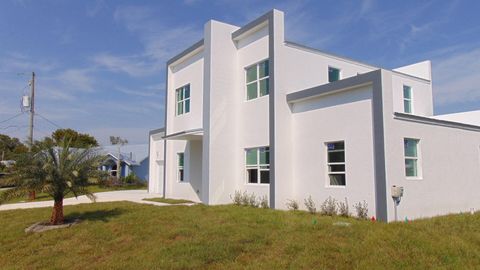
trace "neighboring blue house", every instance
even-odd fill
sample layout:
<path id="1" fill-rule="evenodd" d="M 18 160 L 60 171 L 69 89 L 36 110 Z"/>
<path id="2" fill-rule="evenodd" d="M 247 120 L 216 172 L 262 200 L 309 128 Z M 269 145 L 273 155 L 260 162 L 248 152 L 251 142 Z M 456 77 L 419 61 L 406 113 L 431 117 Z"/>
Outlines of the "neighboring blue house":
<path id="1" fill-rule="evenodd" d="M 129 144 L 121 146 L 120 151 L 121 168 L 120 172 L 120 176 L 125 177 L 132 173 L 133 173 L 139 178 L 145 181 L 148 181 L 149 168 L 148 149 L 148 144 L 128 145 Z M 109 146 L 104 146 L 100 148 L 100 153 L 101 153 L 107 156 L 107 158 L 101 168 L 104 171 L 108 171 L 112 176 L 116 176 L 117 172 L 118 149 L 116 145 L 111 145 Z"/>

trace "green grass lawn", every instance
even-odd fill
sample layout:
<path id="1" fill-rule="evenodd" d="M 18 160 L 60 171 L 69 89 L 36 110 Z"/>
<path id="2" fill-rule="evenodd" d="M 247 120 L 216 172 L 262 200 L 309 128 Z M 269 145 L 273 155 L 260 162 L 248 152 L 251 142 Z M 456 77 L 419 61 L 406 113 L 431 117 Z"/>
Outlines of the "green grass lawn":
<path id="1" fill-rule="evenodd" d="M 233 206 L 173 206 L 161 207 L 123 202 L 65 206 L 65 212 L 68 218 L 79 217 L 84 220 L 81 224 L 70 228 L 36 234 L 24 234 L 24 228 L 38 221 L 46 220 L 50 214 L 50 208 L 7 211 L 0 212 L 0 269 L 222 269 L 423 269 L 474 269 L 480 267 L 480 214 L 472 215 L 467 214 L 442 217 L 405 223 L 384 224 L 350 219 L 313 216 L 305 212 L 291 212 Z M 345 221 L 353 223 L 349 227 L 332 226 L 335 221 Z M 318 220 L 317 224 L 311 223 L 314 218 Z"/>
<path id="2" fill-rule="evenodd" d="M 149 201 L 164 203 L 173 204 L 178 204 L 193 203 L 192 201 L 180 199 L 172 199 L 160 197 L 161 198 L 152 198 L 144 199 L 142 200 Z"/>
<path id="3" fill-rule="evenodd" d="M 146 186 L 142 186 L 134 185 L 129 186 L 107 187 L 101 187 L 97 185 L 92 185 L 88 187 L 89 190 L 94 193 L 103 192 L 120 190 L 147 189 L 147 187 Z M 32 201 L 27 198 L 16 198 L 9 201 L 4 204 L 26 202 L 53 200 L 48 194 L 44 193 L 37 193 L 36 195 L 36 199 Z M 66 196 L 66 198 L 74 197 L 75 196 L 71 193 Z M 0 195 L 3 192 L 5 191 L 0 191 Z"/>

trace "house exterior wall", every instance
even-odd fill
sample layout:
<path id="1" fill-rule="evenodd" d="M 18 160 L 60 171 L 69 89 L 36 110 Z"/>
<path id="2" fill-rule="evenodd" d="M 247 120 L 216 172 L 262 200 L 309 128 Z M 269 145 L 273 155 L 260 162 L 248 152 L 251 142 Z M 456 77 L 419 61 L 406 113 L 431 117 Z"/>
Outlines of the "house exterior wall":
<path id="1" fill-rule="evenodd" d="M 159 194 L 163 195 L 163 191 L 164 182 L 163 184 L 164 170 L 164 141 L 162 138 L 165 132 L 161 132 L 154 134 L 150 134 L 149 139 L 149 158 L 147 159 L 149 163 L 148 178 L 148 189 L 149 193 Z"/>
<path id="2" fill-rule="evenodd" d="M 197 140 L 185 135 L 183 139 L 167 138 L 165 149 L 165 196 L 173 198 L 183 198 L 210 204 L 231 203 L 231 197 L 237 190 L 269 197 L 271 207 L 284 210 L 287 200 L 293 199 L 301 202 L 310 195 L 319 204 L 330 196 L 340 201 L 347 198 L 350 206 L 358 202 L 367 201 L 370 214 L 382 220 L 393 220 L 393 204 L 390 191 L 392 185 L 405 186 L 405 195 L 399 207 L 399 216 L 413 218 L 466 210 L 470 207 L 480 207 L 471 190 L 478 187 L 475 179 L 480 179 L 480 132 L 462 128 L 439 126 L 434 122 L 424 123 L 408 121 L 395 113 L 403 113 L 403 84 L 412 87 L 413 116 L 433 119 L 432 84 L 430 62 L 423 62 L 389 71 L 285 41 L 283 12 L 274 10 L 242 28 L 211 20 L 205 25 L 202 45 L 167 65 L 166 134 L 172 136 L 201 128 L 202 135 Z M 245 148 L 270 146 L 270 184 L 248 184 L 246 180 Z M 347 183 L 345 187 L 328 187 L 326 142 L 345 141 Z M 267 59 L 269 60 L 270 78 L 269 95 L 246 101 L 245 68 Z M 413 137 L 421 140 L 423 180 L 405 180 L 403 137 Z M 175 89 L 187 83 L 191 84 L 191 113 L 175 117 Z M 185 182 L 181 183 L 177 180 L 177 152 L 185 152 Z M 328 67 L 341 69 L 340 81 L 328 83 Z M 450 180 L 460 174 L 459 187 L 453 187 Z M 444 145 L 453 136 L 457 144 Z M 458 196 L 448 196 L 449 189 L 458 192 Z M 443 172 L 452 163 L 458 166 L 454 169 Z M 433 204 L 424 204 L 425 197 Z M 289 97 L 301 97 L 293 101 Z M 326 93 L 315 94 L 317 90 Z"/>
<path id="3" fill-rule="evenodd" d="M 293 176 L 291 180 L 293 184 L 294 199 L 301 202 L 310 196 L 319 205 L 330 196 L 340 201 L 347 199 L 350 204 L 367 201 L 371 213 L 375 213 L 374 163 L 373 157 L 372 89 L 371 85 L 293 104 L 292 110 L 293 116 L 293 138 L 292 143 L 293 147 Z M 345 141 L 346 186 L 342 187 L 329 185 L 327 162 L 327 142 Z"/>

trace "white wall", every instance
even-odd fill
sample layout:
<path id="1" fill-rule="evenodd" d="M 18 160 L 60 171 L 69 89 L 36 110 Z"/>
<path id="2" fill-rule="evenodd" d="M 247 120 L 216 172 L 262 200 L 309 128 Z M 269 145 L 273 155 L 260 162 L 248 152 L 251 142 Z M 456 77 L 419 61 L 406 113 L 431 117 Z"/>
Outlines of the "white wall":
<path id="1" fill-rule="evenodd" d="M 434 116 L 433 118 L 437 119 L 450 121 L 468 124 L 473 125 L 480 126 L 480 110 L 476 110 L 478 111 L 474 111 L 455 113 L 450 114 L 438 115 Z"/>
<path id="2" fill-rule="evenodd" d="M 391 72 L 390 73 L 392 77 L 391 84 L 393 96 L 393 111 L 398 112 L 404 112 L 403 86 L 406 85 L 411 87 L 412 91 L 412 104 L 413 114 L 423 116 L 433 116 L 433 105 L 432 86 L 431 82 L 426 81 L 403 75 Z"/>
<path id="3" fill-rule="evenodd" d="M 149 145 L 150 143 L 149 150 L 149 189 L 148 187 L 149 193 L 163 194 L 163 180 L 164 174 L 163 176 L 164 162 L 164 142 L 161 138 L 163 135 L 163 133 L 160 134 L 155 134 L 150 136 Z"/>
<path id="4" fill-rule="evenodd" d="M 480 188 L 480 132 L 469 131 L 460 129 L 412 122 L 393 118 L 392 103 L 397 101 L 392 99 L 395 89 L 384 88 L 384 112 L 386 165 L 387 179 L 386 178 L 388 220 L 394 220 L 394 206 L 390 191 L 392 185 L 405 187 L 404 196 L 398 208 L 399 219 L 402 220 L 406 217 L 410 219 L 453 213 L 469 211 L 472 207 L 476 209 L 480 209 L 480 197 L 477 192 Z M 403 138 L 412 138 L 420 140 L 420 165 L 421 175 L 420 179 L 410 180 L 405 175 L 404 152 Z M 395 75 L 388 71 L 383 71 L 387 86 L 390 80 L 395 81 Z"/>
<path id="5" fill-rule="evenodd" d="M 352 213 L 354 203 L 366 201 L 369 207 L 369 213 L 375 215 L 375 201 L 372 120 L 372 90 L 369 86 L 296 103 L 293 107 L 293 170 L 294 194 L 292 199 L 297 199 L 303 205 L 304 199 L 311 195 L 315 202 L 319 205 L 330 196 L 342 202 L 347 197 Z M 327 155 L 326 142 L 345 141 L 346 173 L 346 187 L 328 187 Z M 284 208 L 285 202 L 277 207 Z"/>
<path id="6" fill-rule="evenodd" d="M 168 101 L 166 113 L 167 115 L 167 132 L 170 134 L 193 129 L 202 128 L 203 112 L 203 78 L 204 56 L 203 51 L 200 51 L 182 62 L 169 67 L 168 89 L 167 93 L 168 97 Z M 176 98 L 175 90 L 183 86 L 190 83 L 190 112 L 182 115 L 176 115 Z"/>

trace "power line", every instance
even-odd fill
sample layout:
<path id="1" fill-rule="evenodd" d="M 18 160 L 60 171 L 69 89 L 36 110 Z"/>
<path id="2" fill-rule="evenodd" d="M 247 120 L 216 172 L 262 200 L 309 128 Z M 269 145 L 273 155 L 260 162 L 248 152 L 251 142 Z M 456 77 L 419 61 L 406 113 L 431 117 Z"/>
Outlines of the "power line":
<path id="1" fill-rule="evenodd" d="M 20 113 L 15 115 L 7 119 L 0 121 L 0 124 L 7 122 L 14 119 L 23 114 L 23 112 Z"/>
<path id="2" fill-rule="evenodd" d="M 61 126 L 57 124 L 50 120 L 38 113 L 36 113 L 34 114 L 40 117 L 51 124 L 58 128 L 62 128 Z"/>

